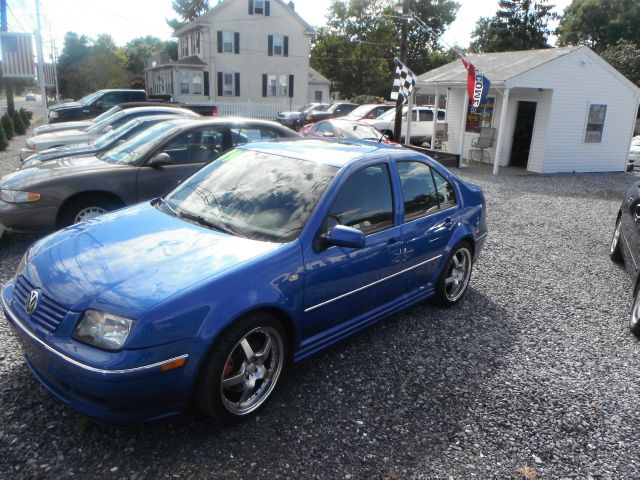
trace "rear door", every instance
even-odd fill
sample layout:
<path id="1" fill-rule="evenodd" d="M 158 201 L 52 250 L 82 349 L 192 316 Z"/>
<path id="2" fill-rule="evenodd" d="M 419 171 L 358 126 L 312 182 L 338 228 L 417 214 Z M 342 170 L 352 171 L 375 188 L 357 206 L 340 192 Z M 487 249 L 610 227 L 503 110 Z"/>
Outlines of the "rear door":
<path id="1" fill-rule="evenodd" d="M 183 132 L 174 137 L 148 157 L 138 171 L 136 186 L 139 201 L 145 200 L 164 195 L 172 190 L 182 181 L 187 178 L 208 163 L 214 160 L 231 146 L 229 129 L 223 125 L 196 128 Z M 152 157 L 160 153 L 167 153 L 171 158 L 171 164 L 157 167 L 151 167 L 146 165 Z"/>

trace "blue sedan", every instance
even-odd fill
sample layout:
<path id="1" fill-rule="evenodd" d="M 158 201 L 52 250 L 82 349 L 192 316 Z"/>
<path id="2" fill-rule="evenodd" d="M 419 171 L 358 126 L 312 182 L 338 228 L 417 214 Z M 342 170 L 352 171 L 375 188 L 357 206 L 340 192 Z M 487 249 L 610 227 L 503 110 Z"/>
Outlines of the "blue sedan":
<path id="1" fill-rule="evenodd" d="M 179 413 L 193 402 L 207 415 L 225 421 L 234 421 L 255 413 L 269 399 L 290 360 L 297 362 L 417 302 L 430 298 L 445 308 L 460 302 L 468 286 L 473 266 L 487 235 L 485 200 L 481 188 L 464 182 L 428 157 L 400 147 L 361 141 L 304 140 L 249 144 L 228 153 L 196 173 L 166 197 L 122 209 L 70 227 L 37 241 L 26 253 L 14 276 L 1 291 L 5 315 L 20 341 L 33 374 L 56 397 L 85 415 L 105 422 L 121 424 L 162 418 Z"/>

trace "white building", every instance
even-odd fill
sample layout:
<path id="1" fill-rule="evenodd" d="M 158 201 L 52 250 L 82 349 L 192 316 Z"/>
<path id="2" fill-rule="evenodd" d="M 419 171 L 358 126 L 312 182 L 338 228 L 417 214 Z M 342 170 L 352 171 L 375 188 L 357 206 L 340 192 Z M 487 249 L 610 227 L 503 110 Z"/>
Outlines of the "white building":
<path id="1" fill-rule="evenodd" d="M 329 81 L 309 67 L 310 42 L 315 30 L 296 13 L 294 3 L 280 0 L 223 0 L 194 21 L 187 24 L 176 32 L 178 39 L 178 60 L 174 62 L 151 59 L 145 73 L 148 94 L 171 95 L 175 101 L 186 103 L 211 103 L 220 106 L 223 114 L 227 105 L 234 113 L 247 114 L 241 107 L 250 105 L 256 116 L 272 117 L 278 110 L 289 109 L 317 100 L 327 101 L 329 97 Z"/>
<path id="2" fill-rule="evenodd" d="M 469 55 L 468 59 L 492 82 L 487 103 L 475 110 L 469 105 L 466 87 L 467 73 L 460 59 L 419 76 L 416 93 L 447 95 L 447 122 L 448 140 L 445 144 L 447 151 L 459 154 L 468 160 L 472 141 L 478 136 L 481 127 L 496 128 L 496 139 L 493 147 L 488 149 L 482 161 L 494 164 L 494 174 L 500 166 L 515 166 L 539 173 L 572 172 L 625 171 L 626 164 L 640 99 L 640 89 L 586 46 L 579 46 L 539 50 Z"/>

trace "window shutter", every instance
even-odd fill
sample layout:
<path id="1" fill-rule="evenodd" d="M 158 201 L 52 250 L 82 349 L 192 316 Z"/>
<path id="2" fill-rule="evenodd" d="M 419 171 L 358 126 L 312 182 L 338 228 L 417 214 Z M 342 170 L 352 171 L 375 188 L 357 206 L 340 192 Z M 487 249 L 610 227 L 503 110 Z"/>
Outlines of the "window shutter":
<path id="1" fill-rule="evenodd" d="M 223 32 L 221 31 L 217 31 L 217 51 L 218 53 L 222 53 L 223 51 Z"/>
<path id="2" fill-rule="evenodd" d="M 239 54 L 240 52 L 240 44 L 239 46 L 240 40 L 240 34 L 239 32 L 235 32 L 234 35 L 234 52 L 235 54 Z"/>
<path id="3" fill-rule="evenodd" d="M 289 97 L 292 98 L 294 97 L 294 75 L 289 75 Z"/>
<path id="4" fill-rule="evenodd" d="M 240 73 L 235 72 L 235 96 L 238 97 L 240 96 Z"/>
<path id="5" fill-rule="evenodd" d="M 218 92 L 218 96 L 221 97 L 223 96 L 223 72 L 218 72 L 217 75 L 217 80 L 218 86 L 217 90 Z"/>
<path id="6" fill-rule="evenodd" d="M 289 44 L 289 38 L 288 36 L 284 36 L 284 56 L 286 57 L 288 56 Z"/>
<path id="7" fill-rule="evenodd" d="M 204 96 L 209 96 L 210 94 L 209 76 L 209 72 L 204 70 L 203 91 Z"/>
<path id="8" fill-rule="evenodd" d="M 273 35 L 268 35 L 268 55 L 271 56 L 273 55 Z"/>
<path id="9" fill-rule="evenodd" d="M 262 77 L 262 95 L 263 97 L 267 97 L 267 74 L 263 74 Z"/>
<path id="10" fill-rule="evenodd" d="M 270 16 L 270 0 L 265 0 L 264 5 L 264 15 L 266 16 Z"/>
<path id="11" fill-rule="evenodd" d="M 254 5 L 253 0 L 248 0 L 248 11 L 249 15 L 253 15 L 254 13 Z"/>

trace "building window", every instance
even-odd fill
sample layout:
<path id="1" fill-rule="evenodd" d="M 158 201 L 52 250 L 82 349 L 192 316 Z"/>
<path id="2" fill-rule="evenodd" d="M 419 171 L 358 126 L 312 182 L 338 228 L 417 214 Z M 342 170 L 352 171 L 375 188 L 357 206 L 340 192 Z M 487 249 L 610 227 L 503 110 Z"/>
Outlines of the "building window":
<path id="1" fill-rule="evenodd" d="M 315 102 L 318 103 L 322 103 L 323 99 L 323 92 L 320 90 L 316 90 L 315 93 Z"/>
<path id="2" fill-rule="evenodd" d="M 282 35 L 273 35 L 273 55 L 283 55 L 284 53 L 284 36 Z"/>
<path id="3" fill-rule="evenodd" d="M 200 73 L 194 73 L 192 79 L 192 93 L 194 94 L 198 94 L 198 95 L 202 94 L 202 78 Z"/>
<path id="4" fill-rule="evenodd" d="M 189 56 L 189 48 L 188 41 L 189 37 L 185 36 L 180 39 L 181 49 L 181 57 L 185 57 Z"/>
<path id="5" fill-rule="evenodd" d="M 224 73 L 223 78 L 224 78 L 223 89 L 223 95 L 226 96 L 234 96 L 234 90 L 235 92 L 234 83 L 234 77 L 233 73 Z"/>
<path id="6" fill-rule="evenodd" d="M 601 143 L 602 141 L 603 132 L 606 114 L 607 105 L 603 104 L 591 104 L 589 107 L 584 143 Z"/>
<path id="7" fill-rule="evenodd" d="M 288 90 L 288 75 L 268 75 L 267 78 L 267 96 L 280 97 L 286 97 L 289 95 Z"/>
<path id="8" fill-rule="evenodd" d="M 224 31 L 222 32 L 223 42 L 223 52 L 227 53 L 231 53 L 233 52 L 234 44 L 234 33 L 229 31 Z"/>
<path id="9" fill-rule="evenodd" d="M 254 7 L 253 9 L 255 14 L 264 14 L 264 0 L 254 0 L 253 3 L 254 3 Z"/>
<path id="10" fill-rule="evenodd" d="M 201 52 L 200 46 L 201 32 L 197 31 L 197 32 L 193 33 L 191 37 L 191 39 L 193 54 L 200 54 Z"/>
<path id="11" fill-rule="evenodd" d="M 180 72 L 180 90 L 181 94 L 189 94 L 190 92 L 189 72 Z"/>
<path id="12" fill-rule="evenodd" d="M 466 125 L 465 132 L 480 133 L 481 127 L 491 127 L 492 125 L 495 101 L 495 97 L 487 97 L 486 102 L 477 107 L 473 107 L 470 103 L 467 109 Z M 440 111 L 438 117 L 440 120 Z"/>

